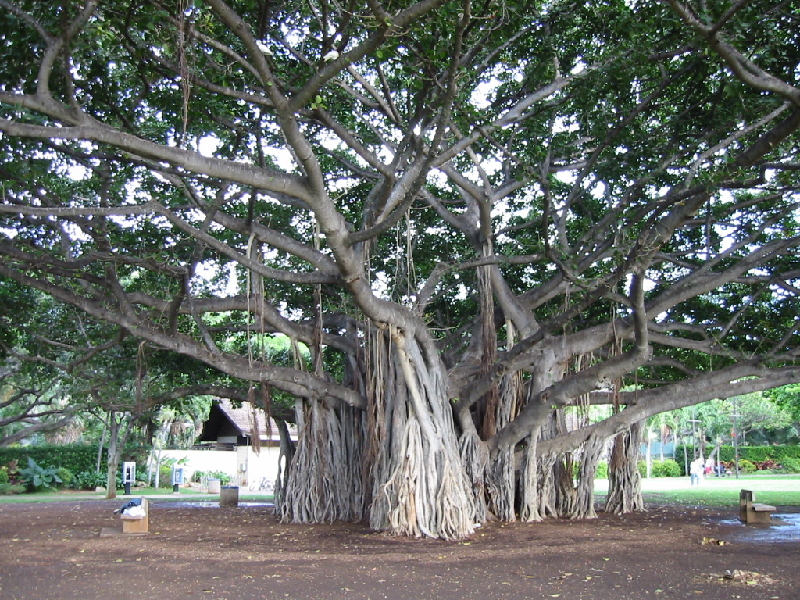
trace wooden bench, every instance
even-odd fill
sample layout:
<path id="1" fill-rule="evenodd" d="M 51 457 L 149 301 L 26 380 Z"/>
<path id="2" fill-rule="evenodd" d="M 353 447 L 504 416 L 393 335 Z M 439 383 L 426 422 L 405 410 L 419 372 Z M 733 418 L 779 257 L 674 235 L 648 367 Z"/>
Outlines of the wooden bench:
<path id="1" fill-rule="evenodd" d="M 755 502 L 755 494 L 749 490 L 741 490 L 740 495 L 740 520 L 746 524 L 755 523 L 771 523 L 771 513 L 777 511 L 776 507 L 769 505 Z"/>
<path id="2" fill-rule="evenodd" d="M 145 534 L 149 532 L 149 510 L 147 498 L 141 498 L 140 500 L 142 508 L 144 509 L 144 516 L 132 516 L 121 513 L 119 518 L 122 520 L 123 532 L 125 534 Z"/>

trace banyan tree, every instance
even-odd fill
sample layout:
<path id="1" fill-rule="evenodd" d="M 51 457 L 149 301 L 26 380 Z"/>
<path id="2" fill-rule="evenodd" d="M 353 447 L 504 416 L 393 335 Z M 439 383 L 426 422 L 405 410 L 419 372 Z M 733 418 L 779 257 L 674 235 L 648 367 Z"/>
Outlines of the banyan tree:
<path id="1" fill-rule="evenodd" d="M 374 528 L 400 534 L 458 539 L 492 516 L 504 520 L 594 516 L 592 483 L 599 456 L 612 445 L 610 511 L 640 510 L 635 460 L 639 422 L 662 411 L 798 381 L 798 231 L 799 17 L 794 2 L 637 2 L 374 0 L 364 2 L 236 0 L 81 2 L 0 0 L 0 177 L 0 279 L 38 289 L 152 348 L 188 355 L 216 369 L 220 381 L 291 397 L 301 438 L 281 482 L 280 515 L 291 521 L 368 520 Z M 276 335 L 299 349 L 291 360 L 277 360 L 262 349 Z M 585 418 L 597 403 L 614 407 L 601 421 Z"/>

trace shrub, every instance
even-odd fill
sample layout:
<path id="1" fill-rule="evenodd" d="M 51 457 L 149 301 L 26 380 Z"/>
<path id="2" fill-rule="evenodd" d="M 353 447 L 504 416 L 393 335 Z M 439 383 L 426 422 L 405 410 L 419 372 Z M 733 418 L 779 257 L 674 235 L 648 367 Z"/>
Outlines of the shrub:
<path id="1" fill-rule="evenodd" d="M 659 460 L 653 461 L 651 471 L 652 477 L 681 477 L 681 472 L 680 465 L 675 460 L 669 459 L 662 460 L 664 461 Z"/>
<path id="2" fill-rule="evenodd" d="M 232 479 L 232 476 L 224 472 L 220 471 L 211 471 L 206 474 L 209 479 L 219 479 L 222 485 L 228 485 Z"/>
<path id="3" fill-rule="evenodd" d="M 755 463 L 764 462 L 770 459 L 774 454 L 771 446 L 748 446 L 740 448 L 740 454 L 744 456 L 745 459 L 755 464 Z"/>
<path id="4" fill-rule="evenodd" d="M 758 471 L 772 471 L 777 470 L 781 467 L 777 461 L 770 459 L 764 461 L 758 462 L 754 462 L 755 465 Z"/>
<path id="5" fill-rule="evenodd" d="M 781 462 L 782 469 L 786 472 L 791 473 L 800 473 L 800 459 L 786 457 Z"/>
<path id="6" fill-rule="evenodd" d="M 67 444 L 63 445 L 48 445 L 0 448 L 0 465 L 16 459 L 20 464 L 26 464 L 28 457 L 33 458 L 37 463 L 67 468 L 75 474 L 85 471 L 94 471 L 97 465 L 98 451 L 97 445 L 83 444 Z M 146 464 L 150 448 L 143 445 L 126 445 L 123 454 L 123 461 L 135 461 L 138 465 Z M 101 463 L 104 469 L 107 462 L 107 453 L 105 447 L 101 454 Z"/>
<path id="7" fill-rule="evenodd" d="M 745 459 L 740 459 L 738 462 L 739 467 L 739 471 L 743 473 L 754 473 L 757 469 L 754 463 L 749 460 Z"/>
<path id="8" fill-rule="evenodd" d="M 171 466 L 165 465 L 162 464 L 159 468 L 159 488 L 166 488 L 171 487 L 172 483 L 171 482 L 172 470 Z"/>
<path id="9" fill-rule="evenodd" d="M 191 481 L 197 483 L 201 483 L 210 479 L 219 479 L 222 485 L 228 485 L 233 477 L 222 471 L 207 471 L 197 470 L 192 474 Z M 577 470 L 573 467 L 574 478 L 578 477 L 579 470 Z M 599 473 L 599 466 L 598 471 Z"/>
<path id="10" fill-rule="evenodd" d="M 28 459 L 28 466 L 19 470 L 20 480 L 28 489 L 32 490 L 47 489 L 63 482 L 58 473 L 59 469 L 52 466 L 45 468 L 37 464 L 30 456 Z"/>
<path id="11" fill-rule="evenodd" d="M 21 494 L 25 492 L 26 490 L 25 486 L 21 484 L 4 483 L 0 483 L 0 495 L 12 495 Z"/>
<path id="12" fill-rule="evenodd" d="M 97 446 L 78 444 L 70 445 L 48 445 L 0 448 L 0 463 L 15 459 L 23 464 L 27 463 L 27 458 L 31 458 L 39 464 L 46 464 L 58 467 L 64 467 L 75 473 L 94 468 L 97 458 Z"/>
<path id="13" fill-rule="evenodd" d="M 604 461 L 598 461 L 596 466 L 595 477 L 597 479 L 608 479 L 608 464 Z M 572 464 L 572 472 L 574 480 L 578 480 L 580 476 L 581 465 L 580 461 L 575 460 Z M 222 479 L 221 475 L 231 480 L 230 476 L 221 472 L 215 472 L 206 474 L 208 477 Z M 227 485 L 227 483 L 223 480 L 221 485 Z"/>
<path id="14" fill-rule="evenodd" d="M 82 471 L 77 474 L 74 479 L 74 485 L 77 489 L 86 490 L 93 490 L 99 487 L 104 487 L 107 482 L 105 473 L 100 473 L 93 470 L 88 471 Z"/>
<path id="15" fill-rule="evenodd" d="M 10 483 L 17 483 L 19 478 L 18 461 L 17 459 L 13 459 L 7 463 L 4 467 L 8 474 Z"/>
<path id="16" fill-rule="evenodd" d="M 60 467 L 57 472 L 58 476 L 61 480 L 63 487 L 69 487 L 73 484 L 75 477 L 72 471 L 64 467 Z"/>
<path id="17" fill-rule="evenodd" d="M 8 471 L 8 467 L 4 466 L 3 466 L 1 467 L 0 468 L 0 484 L 8 484 L 10 481 L 9 473 Z"/>

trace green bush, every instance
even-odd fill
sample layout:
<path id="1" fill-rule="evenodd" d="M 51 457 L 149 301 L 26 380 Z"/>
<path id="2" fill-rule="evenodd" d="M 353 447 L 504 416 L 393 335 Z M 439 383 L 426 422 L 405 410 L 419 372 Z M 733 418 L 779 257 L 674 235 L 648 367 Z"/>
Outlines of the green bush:
<path id="1" fill-rule="evenodd" d="M 74 485 L 77 489 L 86 490 L 93 490 L 99 487 L 105 487 L 107 482 L 105 473 L 99 473 L 93 470 L 78 472 L 74 479 Z"/>
<path id="2" fill-rule="evenodd" d="M 800 446 L 796 445 L 784 445 L 780 446 L 769 446 L 772 450 L 772 458 L 781 464 L 787 459 L 800 460 Z"/>
<path id="3" fill-rule="evenodd" d="M 739 471 L 742 473 L 756 473 L 757 469 L 754 463 L 749 460 L 745 459 L 740 459 L 738 462 Z"/>
<path id="4" fill-rule="evenodd" d="M 52 466 L 45 468 L 36 463 L 33 458 L 28 457 L 28 466 L 19 470 L 19 474 L 22 484 L 26 486 L 29 490 L 35 490 L 48 489 L 62 483 L 59 473 L 59 468 Z"/>
<path id="5" fill-rule="evenodd" d="M 22 484 L 0 483 L 0 495 L 15 495 L 24 493 L 26 491 L 26 487 Z"/>
<path id="6" fill-rule="evenodd" d="M 608 479 L 608 464 L 604 461 L 598 461 L 596 466 L 595 477 L 597 479 Z M 581 465 L 579 461 L 574 461 L 572 464 L 573 479 L 578 480 L 580 476 Z M 207 474 L 208 477 L 221 479 L 220 474 L 230 479 L 230 476 L 224 473 L 219 472 L 215 472 L 212 474 Z M 226 481 L 222 481 L 222 485 L 227 485 Z"/>
<path id="7" fill-rule="evenodd" d="M 232 481 L 232 476 L 224 472 L 220 471 L 211 471 L 206 474 L 209 479 L 219 479 L 222 485 L 227 485 Z"/>
<path id="8" fill-rule="evenodd" d="M 738 450 L 739 458 L 747 460 L 753 463 L 763 463 L 771 460 L 783 465 L 787 458 L 800 460 L 800 445 L 783 445 L 779 446 L 739 446 Z M 732 445 L 720 446 L 719 460 L 726 463 L 734 463 L 736 451 Z M 677 446 L 675 450 L 675 458 L 683 473 L 684 446 Z M 714 447 L 706 447 L 704 456 L 709 456 L 716 452 Z M 688 454 L 691 460 L 693 450 L 692 446 L 687 446 Z"/>
<path id="9" fill-rule="evenodd" d="M 191 481 L 195 483 L 202 483 L 204 479 L 219 479 L 222 485 L 228 485 L 231 481 L 233 477 L 222 471 L 207 471 L 197 470 L 192 474 Z M 573 466 L 574 479 L 578 477 L 579 469 L 577 469 Z"/>
<path id="10" fill-rule="evenodd" d="M 66 445 L 48 445 L 0 448 L 0 464 L 5 464 L 16 459 L 20 465 L 27 464 L 27 459 L 31 458 L 39 464 L 43 464 L 66 468 L 75 474 L 86 471 L 92 471 L 96 470 L 98 449 L 97 445 L 79 444 L 70 444 Z M 123 452 L 123 461 L 134 461 L 141 465 L 146 464 L 149 451 L 149 447 L 140 445 L 127 445 Z M 107 453 L 104 447 L 101 456 L 101 464 L 104 469 L 107 462 Z"/>
<path id="11" fill-rule="evenodd" d="M 790 473 L 800 473 L 800 459 L 786 457 L 780 463 L 783 471 Z"/>
<path id="12" fill-rule="evenodd" d="M 9 475 L 8 469 L 6 466 L 2 466 L 1 468 L 0 466 L 0 484 L 8 484 L 10 480 Z"/>
<path id="13" fill-rule="evenodd" d="M 63 487 L 71 487 L 74 481 L 75 477 L 72 471 L 64 467 L 60 467 L 57 472 L 58 476 L 61 480 Z"/>
<path id="14" fill-rule="evenodd" d="M 659 460 L 653 461 L 651 468 L 651 473 L 653 477 L 680 477 L 682 474 L 679 464 L 675 460 L 669 459 L 662 460 L 664 461 Z"/>
<path id="15" fill-rule="evenodd" d="M 168 488 L 172 487 L 172 465 L 161 465 L 159 469 L 159 488 Z"/>
<path id="16" fill-rule="evenodd" d="M 769 446 L 747 446 L 739 448 L 740 457 L 744 458 L 750 462 L 755 463 L 761 463 L 770 460 L 774 454 L 773 447 Z"/>
<path id="17" fill-rule="evenodd" d="M 16 459 L 21 464 L 26 464 L 28 458 L 31 458 L 39 464 L 46 464 L 58 467 L 63 467 L 75 473 L 86 470 L 94 469 L 97 459 L 97 446 L 80 444 L 58 446 L 54 445 L 29 446 L 6 448 L 0 448 L 0 464 Z M 105 460 L 105 451 L 102 459 Z"/>

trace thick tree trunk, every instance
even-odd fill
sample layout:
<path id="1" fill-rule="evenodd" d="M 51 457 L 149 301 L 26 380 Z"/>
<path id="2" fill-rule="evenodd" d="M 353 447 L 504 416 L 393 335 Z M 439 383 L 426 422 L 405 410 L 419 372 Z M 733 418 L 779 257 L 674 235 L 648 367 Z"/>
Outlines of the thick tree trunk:
<path id="1" fill-rule="evenodd" d="M 577 489 L 575 510 L 571 517 L 575 519 L 590 519 L 597 518 L 594 506 L 594 488 L 597 465 L 604 446 L 605 440 L 591 435 L 584 445 L 581 459 Z"/>
<path id="2" fill-rule="evenodd" d="M 574 467 L 574 458 L 572 452 L 565 452 L 555 459 L 554 466 L 554 485 L 556 493 L 556 508 L 559 517 L 570 518 L 575 514 L 577 493 L 574 483 L 573 471 Z M 553 438 L 567 432 L 564 409 L 556 409 L 552 423 Z"/>
<path id="3" fill-rule="evenodd" d="M 472 490 L 459 454 L 452 413 L 447 397 L 444 368 L 433 349 L 426 350 L 397 330 L 393 330 L 390 337 L 380 330 L 374 344 L 375 356 L 373 360 L 375 382 L 373 404 L 375 429 L 373 441 L 377 450 L 370 521 L 373 528 L 396 534 L 451 539 L 459 539 L 474 532 L 475 506 Z"/>
<path id="4" fill-rule="evenodd" d="M 609 492 L 604 511 L 618 514 L 623 514 L 642 511 L 646 510 L 641 492 L 641 477 L 637 466 L 640 450 L 642 426 L 640 421 L 631 425 L 627 430 L 616 435 L 609 465 Z"/>
<path id="5" fill-rule="evenodd" d="M 538 443 L 541 439 L 550 439 L 556 435 L 556 417 L 554 411 L 547 411 L 542 423 L 527 439 L 527 443 L 521 464 L 520 481 L 520 519 L 527 522 L 535 521 L 558 516 L 555 470 L 557 455 L 553 453 L 549 453 L 539 456 Z"/>
<path id="6" fill-rule="evenodd" d="M 555 518 L 559 517 L 556 486 L 556 471 L 555 466 L 558 456 L 553 454 L 547 454 L 539 458 L 539 509 L 540 515 L 544 518 Z"/>
<path id="7" fill-rule="evenodd" d="M 276 512 L 280 517 L 285 499 L 285 493 L 288 483 L 289 474 L 291 470 L 291 465 L 295 452 L 295 446 L 291 439 L 287 423 L 283 420 L 276 419 L 279 434 L 280 446 L 280 450 L 278 462 L 278 471 L 273 492 Z"/>
<path id="8" fill-rule="evenodd" d="M 487 464 L 486 479 L 486 486 L 488 510 L 503 522 L 512 522 L 516 520 L 515 502 L 517 483 L 514 448 L 509 448 L 498 451 Z M 501 379 L 498 392 L 498 400 L 495 406 L 495 415 L 493 419 L 497 429 L 504 427 L 513 420 L 517 413 L 523 386 L 521 375 L 518 373 Z"/>
<path id="9" fill-rule="evenodd" d="M 576 507 L 577 493 L 573 479 L 573 458 L 571 453 L 566 453 L 555 459 L 553 470 L 553 481 L 556 493 L 556 509 L 559 517 L 566 518 L 571 518 L 575 513 Z"/>
<path id="10" fill-rule="evenodd" d="M 114 412 L 110 411 L 108 418 L 109 441 L 108 446 L 106 470 L 106 499 L 113 499 L 117 497 L 116 490 L 116 475 L 120 458 L 118 438 L 119 434 L 119 425 L 116 419 Z"/>
<path id="11" fill-rule="evenodd" d="M 516 521 L 515 502 L 516 480 L 513 450 L 505 450 L 496 454 L 487 466 L 486 475 L 486 486 L 489 511 L 502 521 L 507 522 Z"/>
<path id="12" fill-rule="evenodd" d="M 117 473 L 126 441 L 130 432 L 132 424 L 132 417 L 129 415 L 124 415 L 119 421 L 117 418 L 117 411 L 111 410 L 108 414 L 108 425 L 109 437 L 107 458 L 106 499 L 112 499 L 117 497 Z"/>
<path id="13" fill-rule="evenodd" d="M 364 439 L 363 412 L 350 409 L 335 410 L 319 402 L 304 400 L 298 412 L 298 423 L 300 430 L 298 444 L 282 496 L 281 518 L 284 522 L 307 523 L 342 521 L 360 521 L 364 516 L 364 489 L 361 465 Z"/>
<path id="14" fill-rule="evenodd" d="M 471 485 L 472 499 L 474 506 L 476 523 L 483 523 L 489 518 L 486 500 L 486 490 L 485 477 L 488 464 L 488 456 L 485 448 L 480 440 L 474 426 L 463 432 L 459 440 L 459 454 L 463 463 L 466 475 Z M 465 418 L 471 419 L 471 415 Z"/>
<path id="15" fill-rule="evenodd" d="M 539 460 L 537 456 L 537 444 L 539 433 L 538 431 L 531 434 L 527 439 L 520 466 L 519 491 L 520 504 L 519 508 L 520 520 L 524 522 L 537 522 L 543 519 L 542 509 L 544 504 L 540 501 L 541 488 L 540 483 Z"/>

